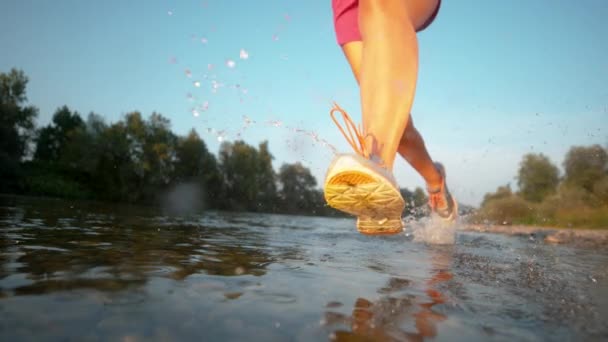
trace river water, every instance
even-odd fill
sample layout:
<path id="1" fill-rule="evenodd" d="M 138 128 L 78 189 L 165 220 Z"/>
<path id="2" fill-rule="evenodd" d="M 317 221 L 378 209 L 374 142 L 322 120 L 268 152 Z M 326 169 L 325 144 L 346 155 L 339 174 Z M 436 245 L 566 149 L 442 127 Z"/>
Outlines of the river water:
<path id="1" fill-rule="evenodd" d="M 604 246 L 568 244 L 547 244 L 531 235 L 512 236 L 456 230 L 454 244 L 440 245 L 419 242 L 410 231 L 424 226 L 425 222 L 410 223 L 407 233 L 386 237 L 371 237 L 357 234 L 353 219 L 344 219 L 223 212 L 210 212 L 187 216 L 166 216 L 158 209 L 96 203 L 11 197 L 0 197 L 0 341 L 323 341 L 420 341 L 424 340 L 451 341 L 492 340 L 499 341 L 608 340 L 608 249 Z"/>

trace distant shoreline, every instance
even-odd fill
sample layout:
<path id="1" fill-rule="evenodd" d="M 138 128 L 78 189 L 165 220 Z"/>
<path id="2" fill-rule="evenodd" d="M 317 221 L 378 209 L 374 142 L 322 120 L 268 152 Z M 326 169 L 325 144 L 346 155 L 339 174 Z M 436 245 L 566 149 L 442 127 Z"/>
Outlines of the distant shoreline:
<path id="1" fill-rule="evenodd" d="M 561 228 L 517 225 L 493 225 L 465 224 L 459 230 L 468 231 L 488 233 L 496 233 L 510 235 L 528 235 L 535 239 L 543 240 L 544 242 L 554 244 L 580 243 L 588 245 L 608 245 L 608 228 L 584 229 L 586 228 Z"/>

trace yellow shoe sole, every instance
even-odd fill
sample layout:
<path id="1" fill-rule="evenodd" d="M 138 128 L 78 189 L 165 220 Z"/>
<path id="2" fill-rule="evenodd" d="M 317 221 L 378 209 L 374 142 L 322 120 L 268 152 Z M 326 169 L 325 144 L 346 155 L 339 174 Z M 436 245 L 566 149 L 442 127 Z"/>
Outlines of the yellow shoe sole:
<path id="1" fill-rule="evenodd" d="M 394 234 L 402 232 L 403 228 L 401 217 L 405 204 L 398 190 L 389 182 L 381 177 L 375 177 L 369 174 L 355 170 L 348 170 L 336 174 L 327 179 L 324 189 L 324 196 L 329 206 L 341 211 L 357 216 L 357 228 L 360 233 L 367 234 Z"/>

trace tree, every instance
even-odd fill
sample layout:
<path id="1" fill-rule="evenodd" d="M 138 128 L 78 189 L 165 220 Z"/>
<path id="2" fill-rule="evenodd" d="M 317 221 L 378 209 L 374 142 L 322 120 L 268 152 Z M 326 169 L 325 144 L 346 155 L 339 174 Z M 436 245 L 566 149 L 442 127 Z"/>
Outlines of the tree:
<path id="1" fill-rule="evenodd" d="M 416 208 L 421 207 L 427 204 L 428 200 L 426 193 L 422 188 L 418 187 L 414 190 L 413 197 L 414 207 Z"/>
<path id="2" fill-rule="evenodd" d="M 221 193 L 222 179 L 218 169 L 216 158 L 209 152 L 204 142 L 193 128 L 186 137 L 180 137 L 177 142 L 175 154 L 176 158 L 174 165 L 174 174 L 172 178 L 174 182 L 194 182 L 203 187 L 203 193 L 206 194 L 204 200 L 209 201 L 214 201 L 209 205 L 212 207 L 220 207 L 222 199 L 220 197 Z"/>
<path id="3" fill-rule="evenodd" d="M 569 185 L 582 188 L 589 192 L 593 192 L 595 184 L 608 176 L 608 153 L 599 145 L 593 145 L 588 147 L 580 146 L 571 147 L 566 156 L 563 164 L 565 171 L 565 182 Z"/>
<path id="4" fill-rule="evenodd" d="M 72 113 L 66 105 L 57 109 L 53 116 L 52 123 L 39 130 L 36 146 L 36 150 L 34 156 L 35 160 L 51 162 L 58 162 L 65 148 L 69 141 L 78 130 L 84 130 L 85 126 L 84 122 L 76 111 Z"/>
<path id="5" fill-rule="evenodd" d="M 27 100 L 26 91 L 28 80 L 23 71 L 13 69 L 8 73 L 0 73 L 0 166 L 0 190 L 7 189 L 18 173 L 19 164 L 28 151 L 28 145 L 34 134 L 34 120 L 38 113 L 37 108 L 30 106 L 24 106 Z"/>
<path id="6" fill-rule="evenodd" d="M 316 180 L 308 168 L 304 167 L 299 161 L 294 164 L 283 164 L 279 170 L 278 177 L 281 188 L 279 195 L 281 199 L 283 208 L 289 213 L 296 213 L 309 212 L 317 205 L 315 188 L 317 184 Z"/>
<path id="7" fill-rule="evenodd" d="M 277 193 L 276 174 L 273 168 L 272 163 L 273 157 L 269 150 L 268 141 L 264 141 L 258 145 L 258 161 L 256 178 L 259 189 L 258 204 L 261 209 L 267 211 L 272 210 L 276 204 L 277 200 Z"/>
<path id="8" fill-rule="evenodd" d="M 145 123 L 145 133 L 143 141 L 143 152 L 145 169 L 144 180 L 147 192 L 145 195 L 148 199 L 153 197 L 155 189 L 165 186 L 170 183 L 172 172 L 173 174 L 173 163 L 175 159 L 175 148 L 177 141 L 177 137 L 170 131 L 170 120 L 157 113 L 153 113 Z"/>
<path id="9" fill-rule="evenodd" d="M 484 198 L 481 204 L 481 208 L 487 205 L 490 201 L 511 197 L 513 195 L 510 184 L 507 184 L 503 186 L 499 186 L 496 191 L 497 192 L 492 193 L 488 193 L 484 195 Z"/>
<path id="10" fill-rule="evenodd" d="M 517 178 L 519 190 L 522 197 L 526 200 L 534 202 L 541 202 L 547 196 L 555 192 L 559 181 L 559 170 L 546 156 L 542 154 L 526 154 L 521 161 Z"/>
<path id="11" fill-rule="evenodd" d="M 225 142 L 221 145 L 219 153 L 220 169 L 224 178 L 225 193 L 230 202 L 229 205 L 232 209 L 241 210 L 257 210 L 259 190 L 257 173 L 259 166 L 257 149 L 240 140 L 233 143 Z"/>

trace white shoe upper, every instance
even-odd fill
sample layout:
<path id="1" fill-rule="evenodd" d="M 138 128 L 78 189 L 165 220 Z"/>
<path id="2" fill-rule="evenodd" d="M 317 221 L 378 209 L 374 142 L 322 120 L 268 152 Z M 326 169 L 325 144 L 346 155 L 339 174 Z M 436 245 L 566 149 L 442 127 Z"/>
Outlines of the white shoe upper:
<path id="1" fill-rule="evenodd" d="M 326 183 L 332 177 L 339 173 L 349 170 L 356 171 L 367 174 L 375 178 L 383 178 L 388 182 L 396 189 L 398 189 L 397 183 L 394 177 L 390 171 L 367 159 L 357 154 L 340 154 L 334 158 L 327 172 L 325 180 Z"/>

